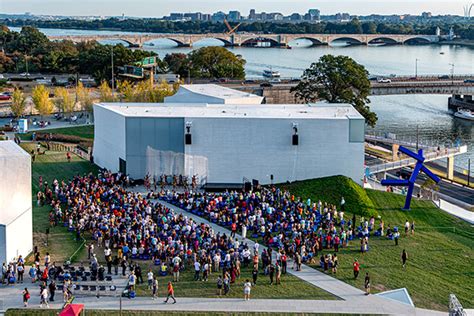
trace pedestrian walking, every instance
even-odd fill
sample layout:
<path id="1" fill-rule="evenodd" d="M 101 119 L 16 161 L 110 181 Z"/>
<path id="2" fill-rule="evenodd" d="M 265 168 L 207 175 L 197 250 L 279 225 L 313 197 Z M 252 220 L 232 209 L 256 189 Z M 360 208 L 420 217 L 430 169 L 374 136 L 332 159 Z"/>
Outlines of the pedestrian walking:
<path id="1" fill-rule="evenodd" d="M 252 273 L 253 283 L 255 285 L 257 284 L 258 272 L 259 271 L 255 268 L 254 268 Z"/>
<path id="2" fill-rule="evenodd" d="M 406 262 L 408 258 L 408 257 L 407 253 L 405 249 L 403 249 L 401 256 L 402 263 L 402 267 L 405 268 L 406 266 Z"/>
<path id="3" fill-rule="evenodd" d="M 247 279 L 244 285 L 244 298 L 246 301 L 250 300 L 250 294 L 252 285 L 248 279 Z"/>
<path id="4" fill-rule="evenodd" d="M 356 280 L 359 274 L 360 269 L 360 265 L 357 259 L 355 259 L 353 265 L 354 280 L 355 278 Z"/>
<path id="5" fill-rule="evenodd" d="M 217 295 L 221 296 L 222 295 L 223 281 L 221 277 L 222 276 L 218 276 L 217 281 Z"/>
<path id="6" fill-rule="evenodd" d="M 167 297 L 164 303 L 167 303 L 170 297 L 171 298 L 173 299 L 173 304 L 177 303 L 176 302 L 176 300 L 174 296 L 174 289 L 171 281 L 168 282 L 167 291 Z"/>
<path id="7" fill-rule="evenodd" d="M 333 274 L 336 274 L 337 273 L 338 261 L 337 255 L 335 252 L 332 259 L 333 262 L 332 269 Z"/>
<path id="8" fill-rule="evenodd" d="M 45 305 L 48 309 L 49 308 L 48 299 L 48 291 L 46 286 L 41 290 L 40 295 L 40 308 L 44 307 Z"/>
<path id="9" fill-rule="evenodd" d="M 411 226 L 411 234 L 413 237 L 415 230 L 415 221 L 412 221 Z"/>
<path id="10" fill-rule="evenodd" d="M 367 271 L 364 282 L 364 286 L 366 291 L 365 295 L 369 295 L 370 293 L 370 277 L 368 272 Z"/>
<path id="11" fill-rule="evenodd" d="M 156 277 L 152 282 L 152 298 L 153 300 L 157 298 L 158 288 L 158 280 Z"/>
<path id="12" fill-rule="evenodd" d="M 22 293 L 23 300 L 24 306 L 24 307 L 28 307 L 28 302 L 30 298 L 31 297 L 29 292 L 27 288 L 25 287 L 23 292 Z"/>
<path id="13" fill-rule="evenodd" d="M 148 271 L 147 275 L 148 289 L 151 289 L 153 285 L 154 277 L 154 275 L 152 269 L 149 269 L 149 273 Z"/>
<path id="14" fill-rule="evenodd" d="M 50 302 L 54 302 L 55 292 L 57 288 L 56 285 L 55 281 L 54 280 L 49 284 L 48 289 L 49 287 L 50 296 L 49 300 Z"/>

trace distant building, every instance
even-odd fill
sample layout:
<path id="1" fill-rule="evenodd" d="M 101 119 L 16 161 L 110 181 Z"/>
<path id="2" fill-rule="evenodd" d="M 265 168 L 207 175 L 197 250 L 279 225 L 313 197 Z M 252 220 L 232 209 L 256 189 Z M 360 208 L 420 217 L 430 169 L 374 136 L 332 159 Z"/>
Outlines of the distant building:
<path id="1" fill-rule="evenodd" d="M 182 13 L 171 13 L 169 17 L 170 20 L 175 21 L 183 20 L 184 18 L 184 14 Z"/>
<path id="2" fill-rule="evenodd" d="M 220 11 L 219 12 L 213 13 L 211 17 L 211 20 L 214 22 L 223 22 L 226 18 L 226 14 L 224 12 Z"/>
<path id="3" fill-rule="evenodd" d="M 185 13 L 184 16 L 185 19 L 193 21 L 198 21 L 202 20 L 202 13 L 198 12 L 194 12 L 196 13 Z"/>
<path id="4" fill-rule="evenodd" d="M 293 21 L 301 21 L 303 19 L 301 15 L 298 13 L 294 13 L 290 15 L 290 20 Z"/>
<path id="5" fill-rule="evenodd" d="M 255 20 L 256 18 L 256 13 L 255 9 L 251 9 L 248 17 L 249 20 Z"/>
<path id="6" fill-rule="evenodd" d="M 227 17 L 228 20 L 231 21 L 237 21 L 241 20 L 241 13 L 238 11 L 230 11 Z"/>
<path id="7" fill-rule="evenodd" d="M 432 13 L 430 12 L 423 12 L 421 16 L 423 19 L 428 19 L 432 18 Z"/>
<path id="8" fill-rule="evenodd" d="M 319 21 L 321 16 L 320 15 L 320 10 L 316 9 L 311 9 L 309 10 L 308 11 L 308 15 L 309 19 L 307 20 L 312 21 Z"/>

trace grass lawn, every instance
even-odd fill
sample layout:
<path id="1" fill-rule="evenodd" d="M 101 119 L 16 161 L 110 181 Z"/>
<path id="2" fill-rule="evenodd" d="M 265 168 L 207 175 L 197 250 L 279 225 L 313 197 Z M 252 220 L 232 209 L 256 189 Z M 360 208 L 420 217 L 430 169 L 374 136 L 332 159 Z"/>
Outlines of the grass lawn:
<path id="1" fill-rule="evenodd" d="M 92 125 L 82 126 L 78 126 L 70 125 L 74 127 L 70 127 L 51 129 L 39 130 L 35 132 L 40 132 L 56 134 L 71 135 L 90 140 L 93 140 L 94 136 L 94 126 Z M 21 139 L 26 140 L 31 140 L 32 132 L 22 134 L 17 134 Z"/>
<path id="2" fill-rule="evenodd" d="M 33 232 L 34 244 L 39 250 L 42 255 L 49 251 L 52 256 L 52 260 L 62 263 L 72 255 L 78 248 L 82 242 L 75 241 L 74 235 L 68 232 L 66 228 L 61 226 L 55 227 L 50 227 L 50 233 L 48 237 L 48 246 L 46 246 L 46 230 L 49 226 L 49 216 L 50 206 L 46 206 L 38 207 L 36 201 L 36 194 L 39 189 L 39 176 L 43 176 L 43 182 L 52 183 L 54 179 L 63 180 L 67 181 L 77 174 L 86 174 L 90 172 L 97 172 L 97 167 L 73 154 L 71 162 L 67 162 L 66 153 L 47 151 L 45 155 L 37 155 L 34 163 L 32 163 L 32 182 L 33 204 Z M 37 146 L 32 143 L 22 143 L 21 145 L 28 153 Z M 76 260 L 81 260 L 86 256 L 85 249 L 77 254 Z"/>
<path id="3" fill-rule="evenodd" d="M 36 203 L 36 193 L 39 188 L 39 176 L 43 176 L 43 180 L 51 184 L 54 179 L 67 181 L 77 174 L 83 175 L 92 172 L 97 173 L 97 167 L 73 154 L 71 163 L 67 162 L 65 152 L 57 152 L 47 151 L 45 155 L 37 155 L 36 160 L 32 165 L 33 210 L 34 244 L 43 256 L 48 251 L 52 256 L 52 260 L 61 263 L 68 259 L 83 243 L 75 240 L 75 235 L 62 226 L 51 227 L 47 246 L 45 246 L 46 240 L 45 232 L 49 225 L 49 217 L 50 205 L 38 207 Z M 262 284 L 254 288 L 252 293 L 255 298 L 287 298 L 336 300 L 334 296 L 293 276 L 286 275 L 282 277 L 282 285 L 269 285 L 269 278 L 264 276 L 259 278 Z M 193 282 L 193 271 L 182 272 L 182 281 L 175 286 L 177 297 L 216 297 L 216 284 L 217 274 L 212 274 L 208 282 Z M 251 271 L 243 268 L 243 273 L 237 285 L 232 286 L 228 297 L 242 298 L 244 278 L 251 278 Z M 74 257 L 75 261 L 82 261 L 87 259 L 86 249 L 82 248 Z M 171 277 L 160 277 L 161 290 L 165 295 L 166 283 Z M 22 147 L 29 152 L 37 146 L 32 143 L 22 143 Z M 145 284 L 137 290 L 139 295 L 149 295 Z M 146 276 L 149 266 L 143 266 L 143 275 Z M 150 266 L 153 268 L 158 272 L 158 267 Z"/>
<path id="4" fill-rule="evenodd" d="M 415 221 L 416 229 L 414 236 L 407 236 L 402 232 L 398 247 L 392 241 L 385 238 L 371 237 L 369 241 L 370 251 L 364 255 L 360 255 L 358 239 L 351 242 L 349 249 L 343 249 L 338 256 L 340 265 L 337 275 L 339 279 L 362 289 L 366 271 L 370 273 L 373 292 L 406 287 L 417 307 L 446 310 L 448 306 L 449 294 L 454 293 L 465 308 L 474 308 L 474 238 L 474 228 L 463 221 L 438 210 L 430 201 L 412 200 L 412 211 L 401 211 L 405 197 L 394 194 L 370 190 L 357 190 L 348 195 L 347 179 L 343 177 L 332 177 L 324 179 L 305 181 L 284 186 L 297 196 L 335 203 L 339 203 L 341 194 L 345 196 L 347 213 L 356 210 L 358 206 L 352 198 L 360 195 L 359 201 L 366 201 L 364 205 L 369 205 L 368 200 L 370 200 L 375 210 L 383 218 L 386 228 L 387 225 L 403 227 L 406 219 Z M 361 264 L 361 273 L 357 281 L 353 279 L 352 264 L 355 257 Z M 402 269 L 400 257 L 402 249 L 406 249 L 408 256 L 408 264 L 406 269 Z M 338 180 L 344 188 L 337 187 Z"/>
<path id="5" fill-rule="evenodd" d="M 299 299 L 322 300 L 335 300 L 337 297 L 298 278 L 289 274 L 283 275 L 282 276 L 280 285 L 270 285 L 270 278 L 260 273 L 257 280 L 257 285 L 253 287 L 251 292 L 252 298 L 259 299 Z M 182 272 L 180 276 L 180 282 L 174 283 L 175 293 L 177 297 L 196 297 L 217 298 L 217 277 L 223 273 L 212 273 L 207 282 L 201 281 L 194 281 L 194 273 L 192 265 L 188 265 L 186 271 Z M 235 283 L 231 285 L 229 293 L 221 297 L 236 298 L 243 298 L 243 286 L 247 278 L 252 281 L 252 269 L 242 267 L 241 272 L 241 277 L 237 279 Z M 151 267 L 157 276 L 160 269 L 150 264 L 149 266 L 142 265 L 143 274 L 145 283 L 141 284 L 137 287 L 137 294 L 143 296 L 151 295 L 151 291 L 147 289 L 146 278 L 146 274 Z M 168 281 L 173 281 L 172 274 L 164 277 L 158 277 L 159 285 L 159 292 L 160 296 L 166 296 L 166 286 Z M 261 266 L 259 271 L 264 270 Z"/>

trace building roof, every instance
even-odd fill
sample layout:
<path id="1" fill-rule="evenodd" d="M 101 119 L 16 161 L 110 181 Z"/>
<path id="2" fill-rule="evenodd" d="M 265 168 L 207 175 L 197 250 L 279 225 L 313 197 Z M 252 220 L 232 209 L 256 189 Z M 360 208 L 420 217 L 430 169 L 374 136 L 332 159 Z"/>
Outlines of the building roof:
<path id="1" fill-rule="evenodd" d="M 186 104 L 160 103 L 100 103 L 95 105 L 127 117 L 189 117 L 212 118 L 263 118 L 286 119 L 364 119 L 351 104 L 331 104 L 325 103 L 303 104 L 262 104 L 258 106 L 246 104 L 214 104 L 190 103 Z"/>
<path id="2" fill-rule="evenodd" d="M 205 101 L 208 103 L 240 104 L 261 104 L 263 100 L 263 97 L 253 94 L 214 84 L 192 84 L 188 85 L 181 85 L 178 91 L 175 95 L 165 98 L 165 103 L 192 103 L 199 99 L 206 98 L 211 100 Z"/>
<path id="3" fill-rule="evenodd" d="M 0 141 L 0 158 L 8 157 L 23 156 L 21 157 L 28 156 L 29 158 L 29 154 L 25 151 L 13 141 Z"/>

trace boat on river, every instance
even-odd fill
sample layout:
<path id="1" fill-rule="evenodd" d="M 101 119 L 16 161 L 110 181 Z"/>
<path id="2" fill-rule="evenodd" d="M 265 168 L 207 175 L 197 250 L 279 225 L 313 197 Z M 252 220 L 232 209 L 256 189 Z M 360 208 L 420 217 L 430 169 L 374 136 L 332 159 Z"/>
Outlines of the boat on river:
<path id="1" fill-rule="evenodd" d="M 454 114 L 455 117 L 467 120 L 474 121 L 474 112 L 468 109 L 459 108 Z"/>
<path id="2" fill-rule="evenodd" d="M 279 78 L 281 75 L 279 71 L 275 71 L 271 69 L 265 69 L 263 72 L 263 76 L 269 78 Z"/>

